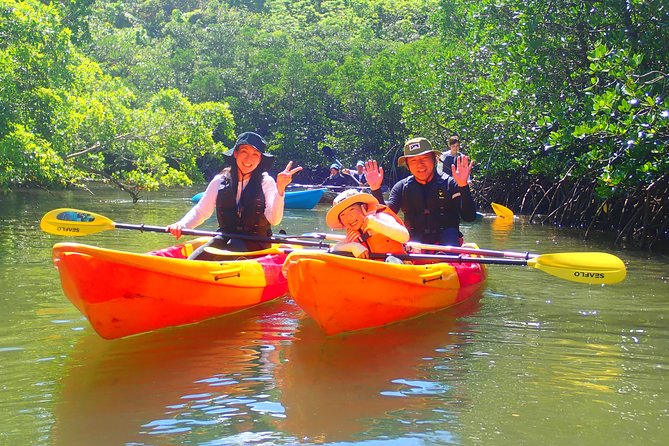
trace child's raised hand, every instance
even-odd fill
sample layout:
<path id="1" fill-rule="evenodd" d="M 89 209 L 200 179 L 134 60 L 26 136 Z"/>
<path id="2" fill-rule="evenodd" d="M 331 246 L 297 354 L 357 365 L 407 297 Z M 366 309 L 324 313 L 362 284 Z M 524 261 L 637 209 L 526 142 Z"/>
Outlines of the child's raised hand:
<path id="1" fill-rule="evenodd" d="M 364 215 L 361 222 L 359 230 L 360 229 L 363 233 L 367 232 L 369 219 L 369 215 L 366 213 L 367 211 L 363 209 Z"/>
<path id="2" fill-rule="evenodd" d="M 360 237 L 360 232 L 356 229 L 349 228 L 347 229 L 346 240 L 348 242 L 358 242 Z"/>

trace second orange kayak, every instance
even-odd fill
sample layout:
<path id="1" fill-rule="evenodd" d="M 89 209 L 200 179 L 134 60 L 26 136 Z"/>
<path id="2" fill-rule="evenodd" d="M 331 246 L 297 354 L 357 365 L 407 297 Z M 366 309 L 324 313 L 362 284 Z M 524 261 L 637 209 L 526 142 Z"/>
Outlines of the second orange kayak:
<path id="1" fill-rule="evenodd" d="M 290 294 L 299 306 L 329 335 L 381 326 L 412 318 L 459 304 L 476 294 L 483 286 L 486 276 L 485 266 L 477 263 L 440 263 L 421 265 L 398 264 L 358 259 L 316 251 L 301 250 L 288 255 L 283 271 L 287 275 Z"/>

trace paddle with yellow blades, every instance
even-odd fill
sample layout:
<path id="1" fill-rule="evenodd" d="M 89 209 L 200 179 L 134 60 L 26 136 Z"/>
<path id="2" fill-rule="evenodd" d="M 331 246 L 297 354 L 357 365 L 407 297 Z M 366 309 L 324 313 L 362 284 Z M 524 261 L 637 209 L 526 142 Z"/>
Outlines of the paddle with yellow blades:
<path id="1" fill-rule="evenodd" d="M 167 227 L 117 223 L 104 216 L 87 211 L 65 208 L 51 210 L 43 216 L 40 222 L 40 228 L 45 232 L 52 234 L 64 236 L 83 236 L 114 229 L 126 229 L 150 232 L 168 233 Z M 199 236 L 218 236 L 271 243 L 285 243 L 295 245 L 318 247 L 324 247 L 329 246 L 322 242 L 297 240 L 294 238 L 300 236 L 280 236 L 265 237 L 237 234 L 229 234 L 218 232 L 188 229 L 182 229 L 181 234 Z"/>
<path id="2" fill-rule="evenodd" d="M 507 219 L 513 219 L 514 215 L 513 211 L 507 207 L 503 205 L 493 202 L 491 204 L 494 213 L 499 217 Z"/>
<path id="3" fill-rule="evenodd" d="M 612 284 L 624 280 L 626 276 L 626 268 L 624 262 L 618 257 L 608 253 L 598 252 L 575 252 L 544 254 L 536 254 L 462 247 L 434 245 L 410 242 L 406 246 L 412 248 L 453 253 L 459 255 L 429 254 L 393 254 L 393 256 L 403 260 L 426 260 L 446 262 L 466 262 L 505 265 L 519 265 L 528 266 L 540 270 L 556 277 L 580 283 L 595 284 Z M 344 235 L 336 234 L 312 233 L 307 235 L 313 238 L 327 239 L 340 241 L 345 239 Z M 490 257 L 464 257 L 460 254 L 480 255 Z"/>
<path id="4" fill-rule="evenodd" d="M 493 257 L 522 259 L 527 261 L 527 265 L 544 271 L 555 276 L 582 283 L 605 284 L 618 283 L 626 278 L 626 268 L 624 262 L 619 258 L 609 253 L 597 252 L 576 252 L 545 254 L 537 254 L 528 252 L 498 251 L 485 249 L 427 244 L 415 242 L 407 242 L 408 248 L 432 251 L 439 251 L 457 254 L 469 254 Z"/>

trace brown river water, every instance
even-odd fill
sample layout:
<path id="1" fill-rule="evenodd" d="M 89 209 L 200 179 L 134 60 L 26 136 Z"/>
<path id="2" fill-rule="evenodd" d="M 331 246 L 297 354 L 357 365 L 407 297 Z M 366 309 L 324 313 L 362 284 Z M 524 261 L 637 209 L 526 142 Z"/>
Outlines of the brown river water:
<path id="1" fill-rule="evenodd" d="M 190 208 L 195 189 L 148 194 L 146 200 L 134 205 L 125 194 L 113 190 L 64 192 L 23 191 L 0 196 L 0 445 L 278 445 L 295 444 L 378 445 L 589 445 L 666 444 L 669 432 L 669 256 L 613 250 L 605 238 L 583 242 L 575 231 L 530 225 L 520 220 L 505 226 L 489 215 L 479 222 L 463 225 L 466 239 L 489 249 L 539 252 L 608 251 L 624 259 L 629 276 L 620 284 L 601 286 L 573 283 L 524 266 L 490 266 L 488 282 L 481 298 L 462 306 L 391 326 L 345 336 L 327 338 L 288 296 L 231 316 L 112 341 L 102 340 L 64 295 L 51 260 L 51 245 L 64 240 L 141 253 L 175 243 L 170 235 L 111 230 L 76 239 L 41 233 L 38 220 L 51 208 L 72 207 L 102 214 L 117 222 L 164 226 L 177 220 Z M 323 219 L 328 206 L 321 204 L 315 210 L 287 210 L 281 226 L 290 234 L 327 230 Z M 215 230 L 211 220 L 200 228 Z"/>

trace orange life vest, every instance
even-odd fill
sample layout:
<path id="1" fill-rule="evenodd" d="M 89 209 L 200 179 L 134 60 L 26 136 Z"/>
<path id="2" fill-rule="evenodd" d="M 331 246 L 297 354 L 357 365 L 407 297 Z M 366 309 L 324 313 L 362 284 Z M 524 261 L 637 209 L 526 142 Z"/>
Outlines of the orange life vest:
<path id="1" fill-rule="evenodd" d="M 402 243 L 391 239 L 384 235 L 379 233 L 371 235 L 369 233 L 365 233 L 360 238 L 360 242 L 368 249 L 370 253 L 384 254 L 389 253 L 394 253 L 405 254 L 406 252 Z M 391 215 L 396 221 L 404 226 L 404 224 L 397 214 L 385 205 L 380 205 L 375 212 L 375 214 L 384 213 Z"/>

